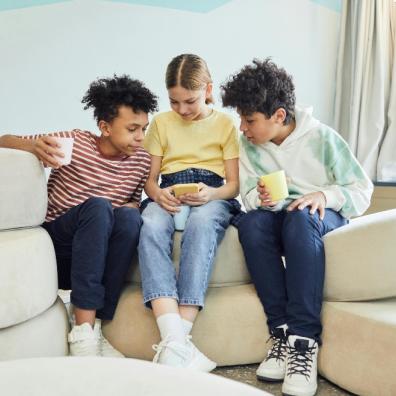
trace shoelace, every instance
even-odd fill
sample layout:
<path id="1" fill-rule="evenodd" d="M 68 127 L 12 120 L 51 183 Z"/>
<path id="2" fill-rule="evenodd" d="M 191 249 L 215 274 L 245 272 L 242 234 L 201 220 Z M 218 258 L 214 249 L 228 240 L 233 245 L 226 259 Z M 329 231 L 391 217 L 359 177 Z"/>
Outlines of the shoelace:
<path id="1" fill-rule="evenodd" d="M 312 347 L 308 347 L 307 349 L 303 351 L 299 350 L 292 346 L 288 344 L 288 353 L 287 372 L 287 376 L 291 376 L 295 374 L 303 375 L 307 381 L 309 380 L 313 362 L 313 356 L 316 350 L 316 346 L 315 343 Z"/>
<path id="2" fill-rule="evenodd" d="M 180 351 L 179 348 L 172 345 L 169 345 L 170 341 L 169 342 L 169 337 L 167 337 L 158 344 L 156 344 L 152 345 L 152 349 L 156 352 L 156 354 L 153 360 L 154 363 L 157 363 L 159 359 L 160 354 L 164 348 L 168 348 L 170 349 L 176 354 L 184 360 L 186 359 L 186 355 L 185 351 Z M 190 338 L 191 340 L 191 335 Z"/>
<path id="3" fill-rule="evenodd" d="M 267 361 L 271 359 L 276 359 L 276 361 L 285 361 L 287 353 L 286 343 L 284 338 L 280 338 L 273 335 L 272 335 L 268 338 L 267 343 L 274 340 L 274 343 L 269 352 L 266 358 L 266 362 Z"/>

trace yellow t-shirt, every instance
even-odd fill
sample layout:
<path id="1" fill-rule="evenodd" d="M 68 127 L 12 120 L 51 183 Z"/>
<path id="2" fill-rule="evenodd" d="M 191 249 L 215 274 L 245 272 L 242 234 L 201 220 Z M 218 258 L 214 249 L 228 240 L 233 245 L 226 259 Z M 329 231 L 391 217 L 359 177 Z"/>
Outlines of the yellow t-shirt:
<path id="1" fill-rule="evenodd" d="M 162 156 L 161 174 L 169 174 L 191 168 L 198 168 L 211 171 L 224 178 L 225 174 L 224 160 L 239 158 L 238 134 L 231 117 L 214 109 L 211 114 L 204 119 L 195 121 L 185 121 L 174 111 L 165 112 L 155 116 L 149 127 L 144 143 L 144 147 L 151 155 Z"/>

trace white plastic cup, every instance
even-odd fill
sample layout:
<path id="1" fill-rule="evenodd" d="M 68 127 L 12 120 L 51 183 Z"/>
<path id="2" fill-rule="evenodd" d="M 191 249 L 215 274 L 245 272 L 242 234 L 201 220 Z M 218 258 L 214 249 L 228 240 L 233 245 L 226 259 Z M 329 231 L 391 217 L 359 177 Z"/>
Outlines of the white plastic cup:
<path id="1" fill-rule="evenodd" d="M 55 156 L 60 165 L 66 165 L 70 164 L 72 156 L 73 146 L 74 142 L 74 138 L 62 137 L 53 137 L 60 146 L 58 149 L 64 154 L 64 157 Z"/>
<path id="2" fill-rule="evenodd" d="M 180 211 L 175 213 L 173 217 L 174 219 L 175 226 L 175 230 L 179 231 L 183 231 L 185 227 L 186 222 L 189 216 L 191 208 L 189 205 L 182 205 L 179 207 Z"/>

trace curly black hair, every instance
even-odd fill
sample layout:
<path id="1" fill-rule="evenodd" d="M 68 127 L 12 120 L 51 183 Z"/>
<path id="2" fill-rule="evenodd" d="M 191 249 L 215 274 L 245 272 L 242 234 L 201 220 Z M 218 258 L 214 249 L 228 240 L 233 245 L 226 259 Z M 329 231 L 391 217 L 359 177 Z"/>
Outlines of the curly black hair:
<path id="1" fill-rule="evenodd" d="M 267 57 L 263 62 L 255 58 L 252 65 L 248 65 L 244 67 L 237 73 L 231 76 L 226 82 L 221 85 L 221 93 L 223 106 L 236 108 L 242 115 L 249 115 L 255 112 L 261 112 L 269 119 L 277 109 L 282 108 L 286 111 L 285 125 L 289 124 L 294 118 L 295 106 L 295 88 L 292 78 L 284 69 L 279 67 Z"/>
<path id="2" fill-rule="evenodd" d="M 152 93 L 140 80 L 132 79 L 126 75 L 119 76 L 115 75 L 111 78 L 100 78 L 91 83 L 89 88 L 83 98 L 81 103 L 85 104 L 84 109 L 85 110 L 91 107 L 94 109 L 94 116 L 97 122 L 103 120 L 110 123 L 118 114 L 118 110 L 120 106 L 124 106 L 131 107 L 134 112 L 141 112 L 150 113 L 158 110 L 157 96 Z"/>

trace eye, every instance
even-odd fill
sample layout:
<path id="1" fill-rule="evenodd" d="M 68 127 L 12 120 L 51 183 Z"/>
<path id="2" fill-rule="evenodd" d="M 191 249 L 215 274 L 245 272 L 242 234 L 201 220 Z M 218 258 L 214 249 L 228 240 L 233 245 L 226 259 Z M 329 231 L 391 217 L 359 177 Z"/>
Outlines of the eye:
<path id="1" fill-rule="evenodd" d="M 192 100 L 190 100 L 185 103 L 189 104 L 192 104 L 196 102 L 196 99 Z"/>
<path id="2" fill-rule="evenodd" d="M 132 133 L 136 131 L 138 129 L 136 128 L 128 128 L 128 131 Z"/>
<path id="3" fill-rule="evenodd" d="M 255 121 L 251 119 L 247 119 L 246 122 L 249 124 L 251 124 Z"/>

